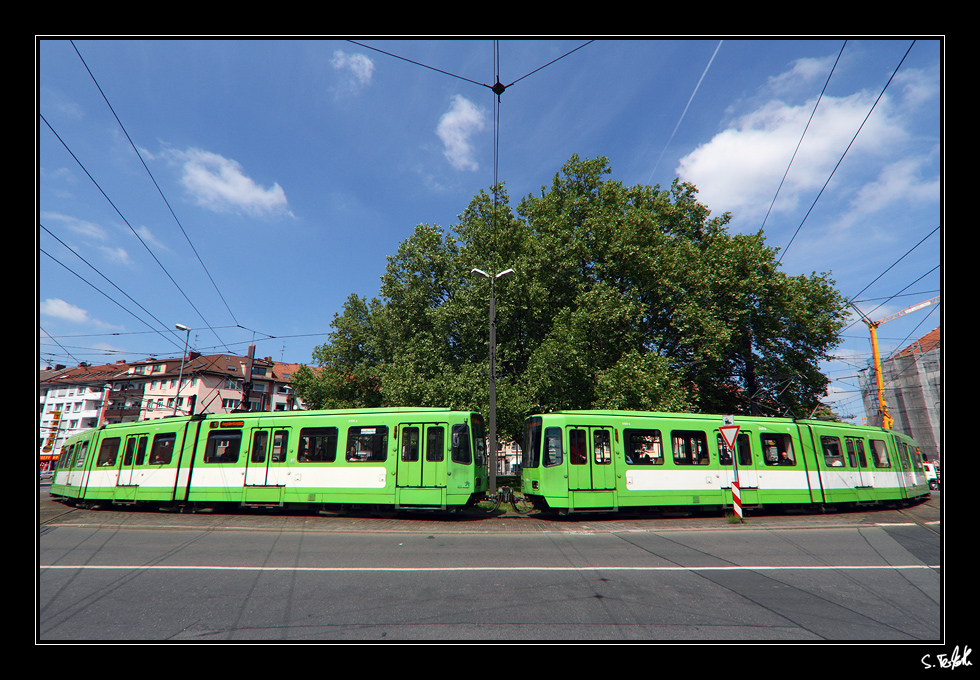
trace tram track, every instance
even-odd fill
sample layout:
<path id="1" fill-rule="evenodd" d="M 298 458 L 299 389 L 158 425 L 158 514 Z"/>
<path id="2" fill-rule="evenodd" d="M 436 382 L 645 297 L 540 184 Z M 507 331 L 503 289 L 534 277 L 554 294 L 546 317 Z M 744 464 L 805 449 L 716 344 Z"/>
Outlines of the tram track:
<path id="1" fill-rule="evenodd" d="M 941 520 L 927 520 L 918 515 L 914 510 L 923 506 L 933 509 L 938 509 L 941 505 L 941 499 L 932 497 L 920 505 L 913 508 L 901 508 L 897 510 L 899 515 L 909 520 L 918 526 L 928 530 L 936 535 L 940 535 Z"/>
<path id="2" fill-rule="evenodd" d="M 39 518 L 39 527 L 43 528 L 47 527 L 49 528 L 66 516 L 79 512 L 78 508 L 72 508 L 66 507 L 61 510 L 54 513 L 44 513 L 43 517 Z"/>

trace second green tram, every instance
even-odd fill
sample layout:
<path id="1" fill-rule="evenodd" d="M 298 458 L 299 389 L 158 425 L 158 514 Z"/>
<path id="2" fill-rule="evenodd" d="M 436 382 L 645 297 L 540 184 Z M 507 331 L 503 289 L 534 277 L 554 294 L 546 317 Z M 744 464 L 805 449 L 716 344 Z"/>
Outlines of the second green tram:
<path id="1" fill-rule="evenodd" d="M 613 411 L 566 411 L 532 416 L 526 420 L 522 456 L 521 489 L 538 507 L 563 513 L 684 506 L 716 510 L 733 506 L 732 483 L 737 480 L 741 507 L 908 503 L 928 496 L 930 492 L 916 443 L 907 436 L 879 428 L 811 420 L 735 416 L 733 423 L 739 426 L 733 452 L 722 435 L 723 415 Z"/>

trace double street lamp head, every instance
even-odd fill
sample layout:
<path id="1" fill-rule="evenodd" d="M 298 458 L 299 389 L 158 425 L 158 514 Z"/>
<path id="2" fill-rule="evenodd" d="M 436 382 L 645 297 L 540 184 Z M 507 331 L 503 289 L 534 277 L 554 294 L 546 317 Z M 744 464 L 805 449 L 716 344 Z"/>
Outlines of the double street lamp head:
<path id="1" fill-rule="evenodd" d="M 471 274 L 477 274 L 489 279 L 498 279 L 515 273 L 514 269 L 508 269 L 493 276 L 479 269 L 475 268 L 471 270 Z"/>

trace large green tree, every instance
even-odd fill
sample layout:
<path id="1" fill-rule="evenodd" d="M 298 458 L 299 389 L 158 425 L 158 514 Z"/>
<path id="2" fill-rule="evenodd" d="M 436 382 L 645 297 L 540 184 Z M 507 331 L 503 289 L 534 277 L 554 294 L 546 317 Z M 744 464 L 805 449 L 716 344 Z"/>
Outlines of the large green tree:
<path id="1" fill-rule="evenodd" d="M 727 213 L 715 218 L 696 198 L 695 187 L 675 181 L 669 189 L 645 186 L 627 187 L 611 179 L 608 160 L 572 157 L 538 195 L 528 195 L 513 209 L 501 185 L 475 196 L 451 231 L 420 224 L 389 260 L 377 300 L 350 297 L 333 322 L 329 341 L 314 352 L 315 370 L 300 371 L 296 391 L 313 407 L 388 405 L 441 406 L 486 411 L 488 400 L 488 280 L 470 273 L 474 267 L 493 274 L 511 267 L 517 274 L 496 281 L 498 432 L 518 439 L 525 416 L 536 411 L 578 408 L 646 410 L 696 410 L 728 413 L 805 414 L 815 406 L 828 385 L 817 365 L 838 342 L 844 323 L 844 301 L 827 275 L 786 276 L 762 234 L 729 234 Z"/>

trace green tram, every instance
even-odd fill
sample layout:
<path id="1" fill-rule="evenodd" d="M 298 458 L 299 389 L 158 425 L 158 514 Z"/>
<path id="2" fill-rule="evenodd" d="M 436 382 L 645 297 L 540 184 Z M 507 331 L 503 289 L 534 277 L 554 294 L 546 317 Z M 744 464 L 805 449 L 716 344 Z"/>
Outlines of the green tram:
<path id="1" fill-rule="evenodd" d="M 458 509 L 483 499 L 488 480 L 483 417 L 479 414 L 441 409 L 389 409 L 208 414 L 109 425 L 70 437 L 62 449 L 51 487 L 51 495 L 76 504 L 149 504 L 178 508 L 227 504 L 292 507 L 317 505 L 326 510 L 358 506 L 377 506 L 399 509 Z"/>
<path id="2" fill-rule="evenodd" d="M 718 511 L 732 506 L 732 481 L 737 479 L 742 508 L 770 506 L 836 506 L 850 504 L 911 503 L 930 495 L 917 444 L 907 436 L 879 428 L 811 420 L 736 416 L 732 424 L 740 426 L 731 452 L 722 434 L 723 415 L 612 411 L 567 411 L 532 416 L 526 420 L 520 489 L 539 508 L 563 513 L 680 507 Z"/>

